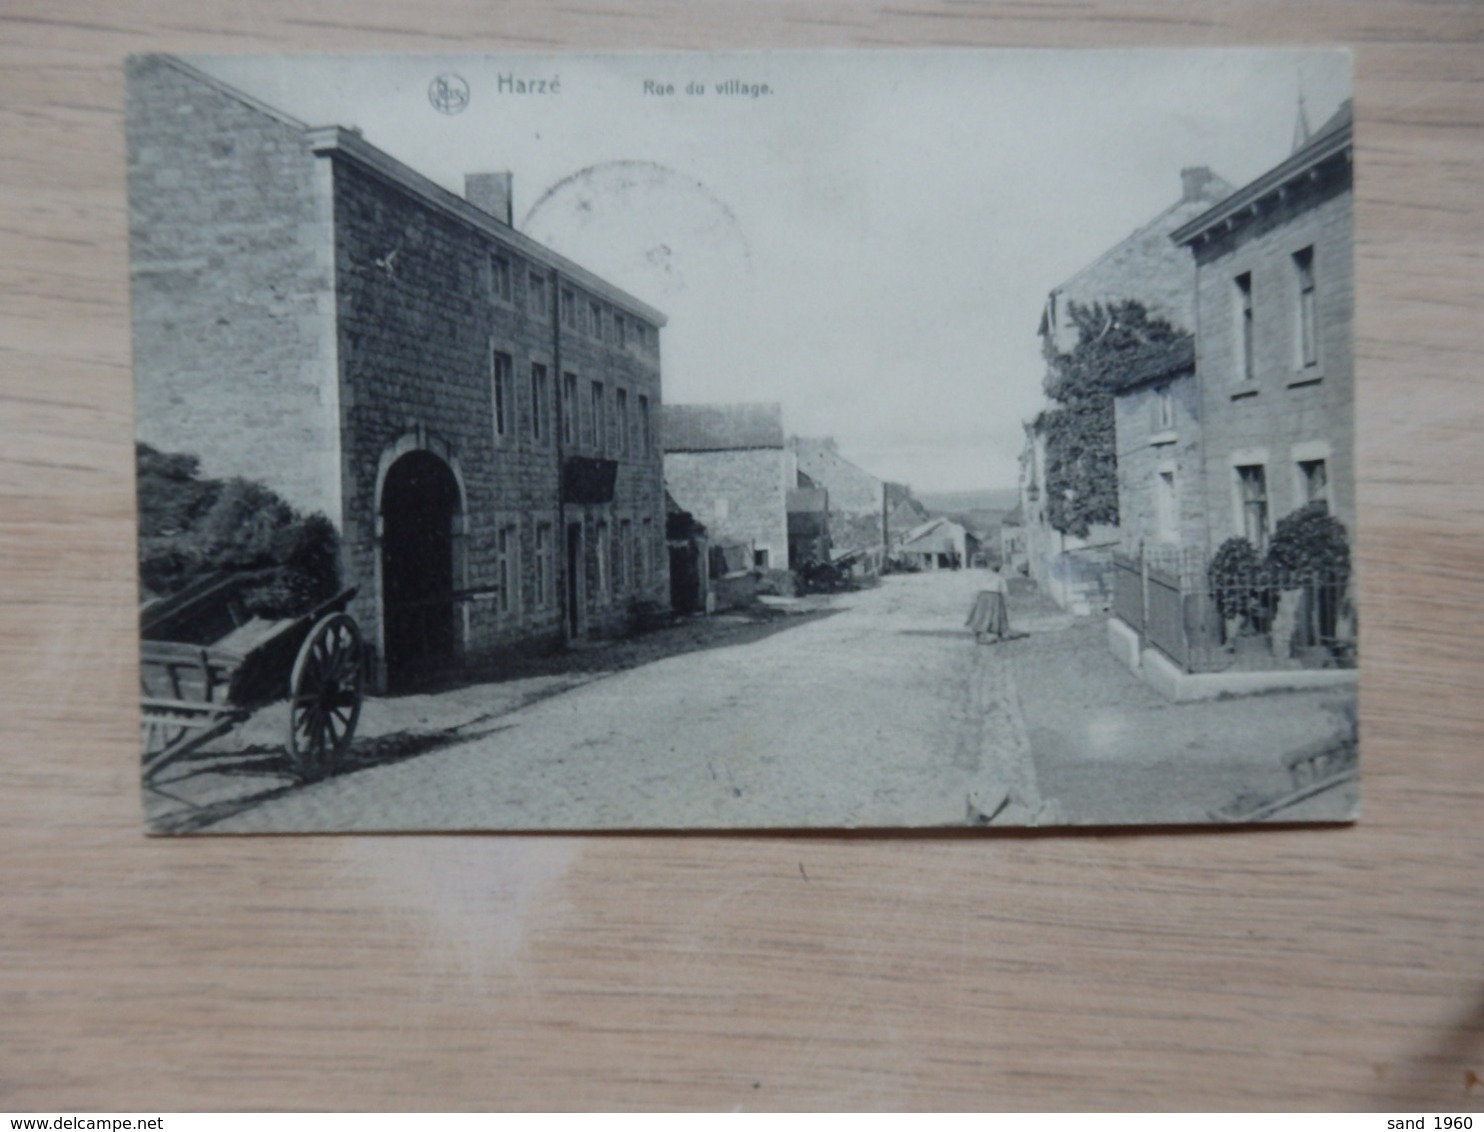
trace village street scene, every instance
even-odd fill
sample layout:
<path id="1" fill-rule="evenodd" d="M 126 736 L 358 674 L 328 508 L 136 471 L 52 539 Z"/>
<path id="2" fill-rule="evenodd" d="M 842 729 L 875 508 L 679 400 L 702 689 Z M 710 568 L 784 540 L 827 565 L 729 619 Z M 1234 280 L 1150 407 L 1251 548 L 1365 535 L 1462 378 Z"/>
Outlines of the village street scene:
<path id="1" fill-rule="evenodd" d="M 976 648 L 968 631 L 951 629 L 974 595 L 975 571 L 895 576 L 880 588 L 828 598 L 765 624 L 758 640 L 741 625 L 717 647 L 615 670 L 604 668 L 529 677 L 434 694 L 368 700 L 347 773 L 304 786 L 281 756 L 273 722 L 245 729 L 241 742 L 165 788 L 192 804 L 162 797 L 150 804 L 165 831 L 259 832 L 287 828 L 351 830 L 529 825 L 533 811 L 563 830 L 565 813 L 582 813 L 584 828 L 711 827 L 807 828 L 826 804 L 844 827 L 1097 823 L 1109 811 L 1155 823 L 1207 823 L 1213 810 L 1245 796 L 1268 798 L 1289 793 L 1289 778 L 1275 752 L 1300 740 L 1324 742 L 1334 729 L 1335 697 L 1319 691 L 1286 694 L 1256 718 L 1239 699 L 1204 705 L 1173 705 L 1105 656 L 1098 622 L 1056 610 L 1027 583 L 1011 588 L 1011 620 L 1026 636 L 998 648 Z M 1287 807 L 1287 821 L 1326 817 L 1323 798 Z M 1067 677 L 1076 679 L 1077 700 L 1061 691 Z M 656 717 L 665 720 L 663 741 L 652 738 Z"/>
<path id="2" fill-rule="evenodd" d="M 1010 372 L 951 374 L 952 407 L 906 380 L 811 384 L 818 350 L 896 349 L 901 331 L 819 317 L 781 341 L 797 371 L 768 382 L 705 376 L 759 346 L 736 337 L 720 276 L 756 276 L 770 248 L 719 188 L 654 161 L 613 160 L 550 176 L 518 222 L 517 169 L 465 167 L 457 191 L 378 144 L 315 84 L 284 85 L 283 70 L 152 55 L 130 60 L 128 124 L 140 518 L 142 778 L 146 822 L 153 833 L 434 830 L 1044 827 L 1352 820 L 1357 804 L 1352 171 L 1348 60 L 1328 84 L 1313 77 L 1231 152 L 1240 176 L 1178 157 L 1157 171 L 1148 207 L 1110 214 L 1108 237 L 1060 231 L 1062 270 L 1032 291 L 1003 276 L 1014 309 L 969 291 L 951 304 L 953 334 L 1028 358 Z M 474 111 L 482 83 L 468 64 L 415 91 L 435 123 Z"/>

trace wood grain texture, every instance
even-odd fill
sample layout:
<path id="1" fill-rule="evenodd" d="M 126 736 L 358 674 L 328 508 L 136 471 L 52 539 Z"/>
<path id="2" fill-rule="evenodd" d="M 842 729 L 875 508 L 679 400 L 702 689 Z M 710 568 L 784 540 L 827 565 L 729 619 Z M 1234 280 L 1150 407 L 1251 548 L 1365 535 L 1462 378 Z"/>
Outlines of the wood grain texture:
<path id="1" fill-rule="evenodd" d="M 848 4 L 588 0 L 584 5 L 184 0 L 0 0 L 0 711 L 0 1109 L 668 1107 L 1103 1108 L 1481 1108 L 1484 1071 L 1484 545 L 1480 313 L 1484 292 L 1484 7 L 1462 2 L 1224 0 Z M 603 49 L 1274 43 L 1353 44 L 1356 54 L 1364 819 L 1353 829 L 991 836 L 143 838 L 136 799 L 133 518 L 121 57 L 134 51 Z"/>

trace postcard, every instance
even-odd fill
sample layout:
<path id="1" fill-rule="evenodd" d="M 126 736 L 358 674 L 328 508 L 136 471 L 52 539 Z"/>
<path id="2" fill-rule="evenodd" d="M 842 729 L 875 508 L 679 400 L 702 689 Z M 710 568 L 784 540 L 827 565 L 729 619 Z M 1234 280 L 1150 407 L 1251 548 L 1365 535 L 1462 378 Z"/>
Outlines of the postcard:
<path id="1" fill-rule="evenodd" d="M 604 55 L 136 56 L 127 63 L 128 182 L 139 520 L 142 795 L 152 833 L 1037 827 L 1353 821 L 1357 808 L 1352 63 L 1345 50 L 1162 50 Z"/>

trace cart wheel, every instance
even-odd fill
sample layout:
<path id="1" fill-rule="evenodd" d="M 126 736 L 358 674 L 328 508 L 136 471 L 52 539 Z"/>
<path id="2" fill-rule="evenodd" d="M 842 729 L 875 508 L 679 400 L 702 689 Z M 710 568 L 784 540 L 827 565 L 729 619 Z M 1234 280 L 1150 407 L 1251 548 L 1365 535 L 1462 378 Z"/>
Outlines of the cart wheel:
<path id="1" fill-rule="evenodd" d="M 297 772 L 306 779 L 316 779 L 336 770 L 353 737 L 362 701 L 362 641 L 356 622 L 347 614 L 335 613 L 316 623 L 299 652 L 292 671 L 288 752 Z"/>

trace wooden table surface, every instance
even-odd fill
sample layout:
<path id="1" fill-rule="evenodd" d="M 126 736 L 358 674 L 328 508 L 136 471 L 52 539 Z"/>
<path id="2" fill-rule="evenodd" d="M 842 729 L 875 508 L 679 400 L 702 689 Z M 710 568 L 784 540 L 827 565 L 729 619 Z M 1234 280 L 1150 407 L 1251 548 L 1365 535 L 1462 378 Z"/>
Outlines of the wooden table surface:
<path id="1" fill-rule="evenodd" d="M 1442 0 L 967 2 L 631 3 L 145 0 L 0 0 L 0 736 L 0 1110 L 517 1107 L 890 1108 L 1480 1108 L 1484 1103 L 1484 656 L 1480 313 L 1484 289 L 1484 7 Z M 134 542 L 121 57 L 136 51 L 612 49 L 988 45 L 1289 44 L 1353 44 L 1356 64 L 1364 815 L 1354 829 L 1046 835 L 143 838 L 137 799 Z"/>

